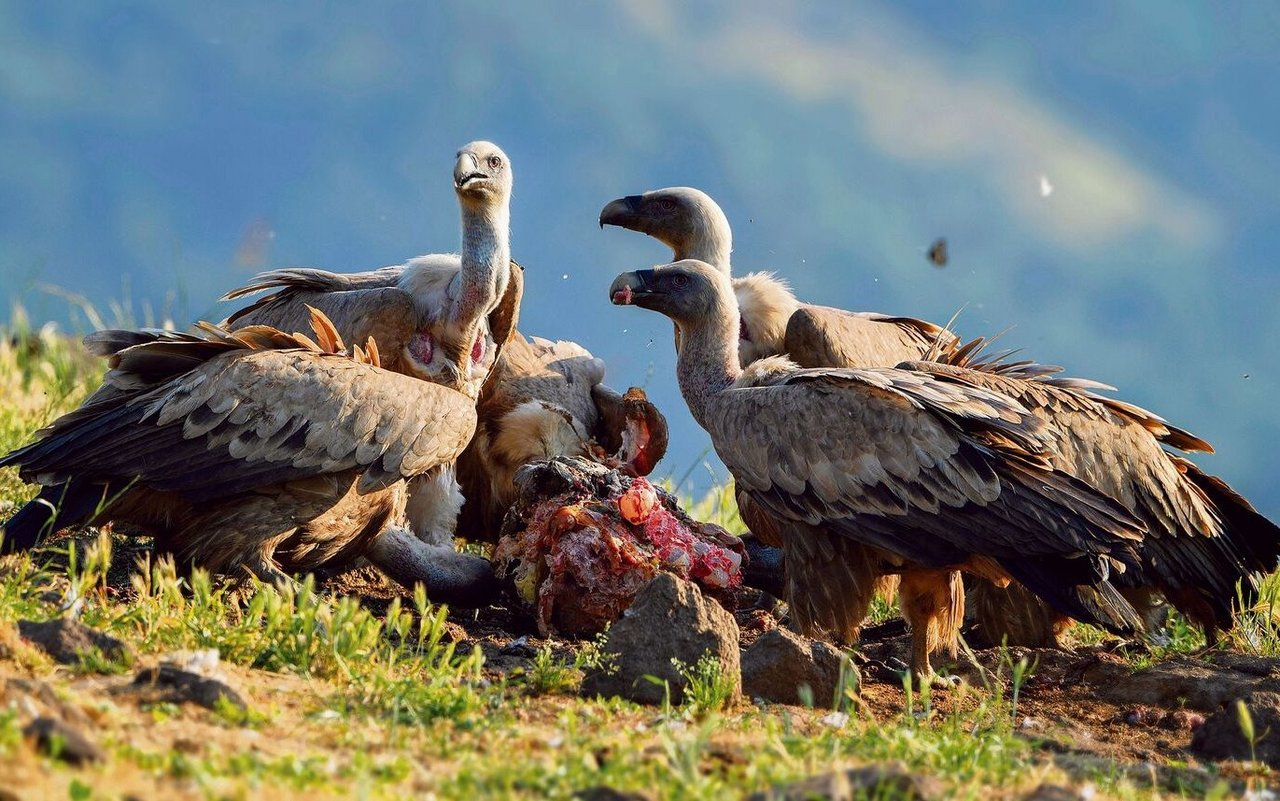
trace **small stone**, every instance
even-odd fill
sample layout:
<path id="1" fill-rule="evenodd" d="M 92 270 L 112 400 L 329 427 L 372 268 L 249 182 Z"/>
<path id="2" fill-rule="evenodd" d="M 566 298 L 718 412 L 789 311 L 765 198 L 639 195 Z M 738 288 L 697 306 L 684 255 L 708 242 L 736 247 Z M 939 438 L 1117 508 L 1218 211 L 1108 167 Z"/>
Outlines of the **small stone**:
<path id="1" fill-rule="evenodd" d="M 858 798 L 892 798 L 904 801 L 927 801 L 944 798 L 944 790 L 940 781 L 933 777 L 915 774 L 898 762 L 884 765 L 871 765 L 823 774 L 800 781 L 775 787 L 770 791 L 749 795 L 747 801 L 851 801 Z"/>
<path id="2" fill-rule="evenodd" d="M 1280 730 L 1280 694 L 1272 692 L 1254 692 L 1244 698 L 1243 703 L 1251 720 L 1256 737 L 1252 747 L 1243 730 L 1240 710 L 1236 702 L 1229 702 L 1197 728 L 1191 740 L 1191 750 L 1211 759 L 1257 760 L 1273 767 L 1280 767 L 1280 739 L 1273 735 Z"/>
<path id="3" fill-rule="evenodd" d="M 819 722 L 824 725 L 834 729 L 839 729 L 844 727 L 848 722 L 850 718 L 849 714 L 844 712 L 833 711 L 820 718 Z"/>
<path id="4" fill-rule="evenodd" d="M 673 664 L 673 658 L 693 667 L 707 652 L 719 661 L 722 675 L 732 675 L 735 685 L 731 701 L 740 698 L 740 662 L 737 625 L 731 614 L 713 600 L 705 597 L 696 585 L 665 573 L 660 573 L 641 589 L 634 602 L 607 632 L 602 650 L 611 667 L 589 671 L 581 687 L 585 695 L 623 697 L 640 703 L 661 704 L 665 696 L 664 686 L 645 677 L 651 676 L 665 682 L 670 689 L 670 701 L 674 704 L 682 703 L 686 681 Z"/>
<path id="5" fill-rule="evenodd" d="M 60 664 L 79 664 L 83 655 L 97 648 L 108 660 L 130 660 L 132 652 L 124 642 L 94 629 L 70 618 L 59 618 L 44 622 L 21 620 L 17 622 L 20 636 L 37 646 Z"/>
<path id="6" fill-rule="evenodd" d="M 139 671 L 132 684 L 125 690 L 148 694 L 151 701 L 177 703 L 191 702 L 210 709 L 216 709 L 221 699 L 243 711 L 248 709 L 247 704 L 238 692 L 220 680 L 177 668 L 171 665 L 162 664 Z"/>
<path id="7" fill-rule="evenodd" d="M 39 717 L 25 726 L 22 731 L 24 736 L 33 741 L 34 746 L 42 753 L 74 765 L 80 765 L 103 760 L 104 756 L 103 752 L 79 730 L 60 720 L 49 717 Z"/>
<path id="8" fill-rule="evenodd" d="M 779 628 L 764 632 L 743 654 L 741 658 L 743 695 L 778 703 L 797 704 L 805 702 L 803 687 L 808 687 L 809 700 L 816 706 L 830 708 L 841 680 L 841 666 L 843 661 L 847 686 L 855 686 L 859 680 L 858 669 L 831 645 L 818 641 L 812 641 L 785 629 Z"/>
<path id="9" fill-rule="evenodd" d="M 530 645 L 527 636 L 521 636 L 500 649 L 500 653 L 505 656 L 511 656 L 530 659 L 537 655 L 537 649 Z"/>
<path id="10" fill-rule="evenodd" d="M 1173 731 L 1193 731 L 1204 725 L 1206 718 L 1201 714 L 1184 710 L 1175 710 L 1165 714 L 1157 723 L 1160 728 Z"/>

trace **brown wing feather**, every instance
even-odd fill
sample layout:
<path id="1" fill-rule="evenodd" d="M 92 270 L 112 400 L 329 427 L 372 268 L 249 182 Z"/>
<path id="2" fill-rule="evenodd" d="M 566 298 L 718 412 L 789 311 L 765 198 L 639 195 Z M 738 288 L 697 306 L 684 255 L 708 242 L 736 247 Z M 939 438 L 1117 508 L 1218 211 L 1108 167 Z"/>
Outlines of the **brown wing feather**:
<path id="1" fill-rule="evenodd" d="M 788 321 L 785 340 L 787 353 L 799 366 L 809 368 L 827 368 L 891 367 L 901 362 L 921 358 L 939 336 L 946 336 L 938 326 L 917 319 L 866 313 L 860 314 L 827 307 L 809 305 L 801 307 Z"/>
<path id="2" fill-rule="evenodd" d="M 1280 530 L 1251 511 L 1235 493 L 1218 491 L 1221 481 L 1202 475 L 1191 463 L 1164 450 L 1160 444 L 1208 445 L 1164 423 L 1158 416 L 1132 405 L 1094 394 L 1095 382 L 1055 378 L 1054 369 L 1028 362 L 1012 364 L 998 358 L 975 361 L 982 348 L 969 343 L 963 348 L 941 354 L 947 364 L 913 363 L 911 368 L 954 377 L 1014 397 L 1048 423 L 1045 433 L 1051 447 L 1045 452 L 1053 465 L 1111 496 L 1145 522 L 1148 530 L 1141 569 L 1128 573 L 1117 583 L 1132 587 L 1158 587 L 1187 615 L 1202 625 L 1230 626 L 1239 581 L 1247 604 L 1256 596 L 1257 586 L 1253 576 L 1274 569 L 1280 550 Z M 979 365 L 977 370 L 954 365 Z"/>
<path id="3" fill-rule="evenodd" d="M 305 290 L 294 291 L 269 304 L 257 304 L 229 318 L 230 326 L 237 331 L 252 326 L 268 326 L 285 331 L 311 331 L 311 308 L 318 309 L 330 319 L 335 328 L 347 342 L 360 343 L 372 338 L 377 342 L 383 366 L 390 370 L 398 370 L 400 355 L 416 331 L 417 312 L 412 299 L 406 292 L 394 287 L 379 287 L 333 292 Z"/>
<path id="4" fill-rule="evenodd" d="M 36 442 L 5 457 L 0 463 L 20 466 L 23 477 L 49 485 L 76 477 L 137 480 L 152 488 L 177 491 L 196 501 L 221 497 L 265 484 L 362 468 L 361 491 L 369 491 L 427 471 L 459 454 L 474 430 L 474 411 L 466 397 L 451 390 L 391 373 L 343 356 L 317 353 L 283 337 L 277 344 L 295 343 L 291 349 L 235 346 L 236 334 L 215 340 L 162 341 L 134 346 L 118 354 L 117 372 L 141 364 L 154 374 L 154 361 L 174 360 L 185 371 L 164 381 L 78 410 L 54 423 Z M 207 355 L 205 361 L 194 369 L 173 351 L 184 347 Z M 162 352 L 154 359 L 145 354 L 151 349 Z"/>
<path id="5" fill-rule="evenodd" d="M 741 487 L 770 509 L 815 524 L 843 517 L 945 517 L 942 510 L 975 509 L 1017 500 L 1026 507 L 1003 509 L 1004 527 L 994 524 L 954 535 L 943 525 L 936 534 L 956 552 L 999 554 L 1008 547 L 1022 553 L 1107 552 L 1136 537 L 1139 524 L 1113 502 L 1049 470 L 1037 458 L 1039 422 L 1016 403 L 987 392 L 901 371 L 849 371 L 801 371 L 777 386 L 730 390 L 718 398 L 711 426 L 712 440 Z M 914 558 L 933 560 L 923 543 L 874 543 Z M 985 431 L 999 432 L 999 445 L 993 448 L 974 438 Z M 1009 494 L 1010 484 L 1026 484 L 1026 498 Z M 1033 519 L 1047 527 L 1043 532 L 1021 524 Z"/>

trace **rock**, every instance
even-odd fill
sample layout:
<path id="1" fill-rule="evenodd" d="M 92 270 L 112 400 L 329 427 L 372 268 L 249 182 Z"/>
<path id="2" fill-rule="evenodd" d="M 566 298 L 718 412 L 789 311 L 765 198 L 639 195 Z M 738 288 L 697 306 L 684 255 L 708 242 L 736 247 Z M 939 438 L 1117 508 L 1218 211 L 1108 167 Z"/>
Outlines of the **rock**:
<path id="1" fill-rule="evenodd" d="M 1280 731 L 1280 694 L 1272 692 L 1254 692 L 1244 698 L 1243 702 L 1252 720 L 1255 740 L 1252 750 L 1243 730 L 1240 712 L 1236 702 L 1227 703 L 1224 708 L 1211 715 L 1195 732 L 1191 741 L 1191 750 L 1211 759 L 1259 760 L 1273 767 L 1280 767 L 1280 738 L 1274 735 Z"/>
<path id="2" fill-rule="evenodd" d="M 740 663 L 737 625 L 731 614 L 713 600 L 705 597 L 697 586 L 665 573 L 660 573 L 638 593 L 633 604 L 607 632 L 602 649 L 606 657 L 611 656 L 612 670 L 591 670 L 584 679 L 582 690 L 586 695 L 619 696 L 641 703 L 660 704 L 665 695 L 663 686 L 645 678 L 650 675 L 668 683 L 672 704 L 682 703 L 686 681 L 677 671 L 671 660 L 678 659 L 691 667 L 708 652 L 718 659 L 723 675 L 732 675 L 734 684 L 733 701 L 740 699 Z"/>
<path id="3" fill-rule="evenodd" d="M 33 741 L 34 745 L 40 752 L 74 765 L 80 765 L 103 760 L 104 756 L 103 752 L 79 730 L 60 720 L 49 717 L 39 717 L 27 724 L 22 731 L 24 736 Z"/>
<path id="4" fill-rule="evenodd" d="M 1023 797 L 1023 801 L 1080 801 L 1084 797 L 1081 793 L 1060 785 L 1046 784 L 1040 785 L 1027 795 Z"/>
<path id="5" fill-rule="evenodd" d="M 577 801 L 650 801 L 651 797 L 642 793 L 620 791 L 606 786 L 598 786 L 577 791 L 572 797 Z"/>
<path id="6" fill-rule="evenodd" d="M 62 664 L 79 664 L 83 655 L 97 648 L 107 659 L 128 661 L 132 656 L 131 650 L 124 642 L 69 618 L 60 618 L 44 622 L 18 620 L 18 629 L 21 637 L 36 645 L 56 661 Z"/>
<path id="7" fill-rule="evenodd" d="M 219 679 L 206 676 L 166 664 L 145 668 L 137 673 L 132 684 L 124 690 L 146 695 L 148 701 L 178 703 L 191 702 L 210 709 L 216 709 L 221 699 L 243 711 L 248 709 L 247 703 L 238 692 Z"/>
<path id="8" fill-rule="evenodd" d="M 891 798 L 906 801 L 926 801 L 946 796 L 941 782 L 935 778 L 911 773 L 904 765 L 896 763 L 881 765 L 871 765 L 818 775 L 798 782 L 775 787 L 771 790 L 748 796 L 748 801 L 849 801 L 866 798 Z"/>
<path id="9" fill-rule="evenodd" d="M 1171 709 L 1183 708 L 1211 712 L 1236 699 L 1257 691 L 1280 692 L 1280 660 L 1215 653 L 1215 663 L 1183 657 L 1169 660 L 1135 673 L 1121 658 L 1103 654 L 1096 656 L 1077 668 L 1075 675 L 1093 687 L 1099 697 L 1120 705 L 1147 705 Z"/>
<path id="10" fill-rule="evenodd" d="M 741 660 L 743 694 L 748 697 L 789 704 L 803 703 L 800 687 L 808 686 L 813 704 L 819 708 L 828 707 L 835 697 L 841 678 L 841 662 L 847 663 L 846 680 L 851 684 L 858 681 L 857 669 L 834 647 L 819 641 L 811 641 L 793 632 L 779 628 L 764 633 L 743 654 Z"/>
<path id="11" fill-rule="evenodd" d="M 87 725 L 91 722 L 88 715 L 76 704 L 63 700 L 49 684 L 39 680 L 14 677 L 4 680 L 3 689 L 0 689 L 0 706 L 10 706 L 24 711 L 26 715 L 38 717 L 43 716 L 56 717 L 74 725 Z"/>

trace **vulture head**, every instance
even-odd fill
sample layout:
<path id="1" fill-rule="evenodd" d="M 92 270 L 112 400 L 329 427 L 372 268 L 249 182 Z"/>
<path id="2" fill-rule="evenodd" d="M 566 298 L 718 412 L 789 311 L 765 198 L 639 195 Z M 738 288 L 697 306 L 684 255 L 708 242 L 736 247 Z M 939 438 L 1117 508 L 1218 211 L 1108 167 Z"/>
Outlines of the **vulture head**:
<path id="1" fill-rule="evenodd" d="M 644 233 L 661 241 L 672 249 L 675 260 L 700 259 L 727 273 L 733 237 L 729 223 L 721 208 L 705 192 L 689 187 L 672 187 L 616 199 L 605 205 L 599 217 L 600 226 L 613 225 Z"/>
<path id="2" fill-rule="evenodd" d="M 463 146 L 458 152 L 453 175 L 455 189 L 462 204 L 472 206 L 490 206 L 507 202 L 511 194 L 513 179 L 510 163 L 505 153 L 495 144 L 485 141 L 475 141 Z"/>
<path id="3" fill-rule="evenodd" d="M 732 311 L 736 313 L 731 285 L 728 276 L 716 268 L 704 262 L 688 259 L 648 269 L 624 273 L 616 278 L 610 288 L 610 299 L 614 305 L 633 305 L 662 313 L 684 327 L 694 327 L 699 321 L 718 319 Z"/>

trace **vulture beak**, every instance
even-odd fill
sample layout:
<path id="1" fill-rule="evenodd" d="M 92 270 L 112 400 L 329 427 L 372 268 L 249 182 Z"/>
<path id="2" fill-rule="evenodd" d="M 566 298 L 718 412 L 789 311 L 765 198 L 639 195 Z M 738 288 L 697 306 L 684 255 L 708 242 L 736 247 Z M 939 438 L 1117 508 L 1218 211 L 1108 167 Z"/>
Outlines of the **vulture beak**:
<path id="1" fill-rule="evenodd" d="M 650 269 L 624 273 L 615 278 L 610 288 L 610 294 L 611 302 L 615 305 L 636 305 L 638 299 L 654 296 L 659 293 L 652 290 L 654 271 Z"/>
<path id="2" fill-rule="evenodd" d="M 634 226 L 639 219 L 643 201 L 643 197 L 639 195 L 632 195 L 610 201 L 601 211 L 599 221 L 601 229 L 606 225 L 613 225 L 634 230 Z"/>
<path id="3" fill-rule="evenodd" d="M 474 181 L 486 181 L 489 177 L 479 169 L 479 163 L 474 154 L 464 151 L 459 153 L 454 171 L 454 179 L 456 190 L 466 190 Z"/>

